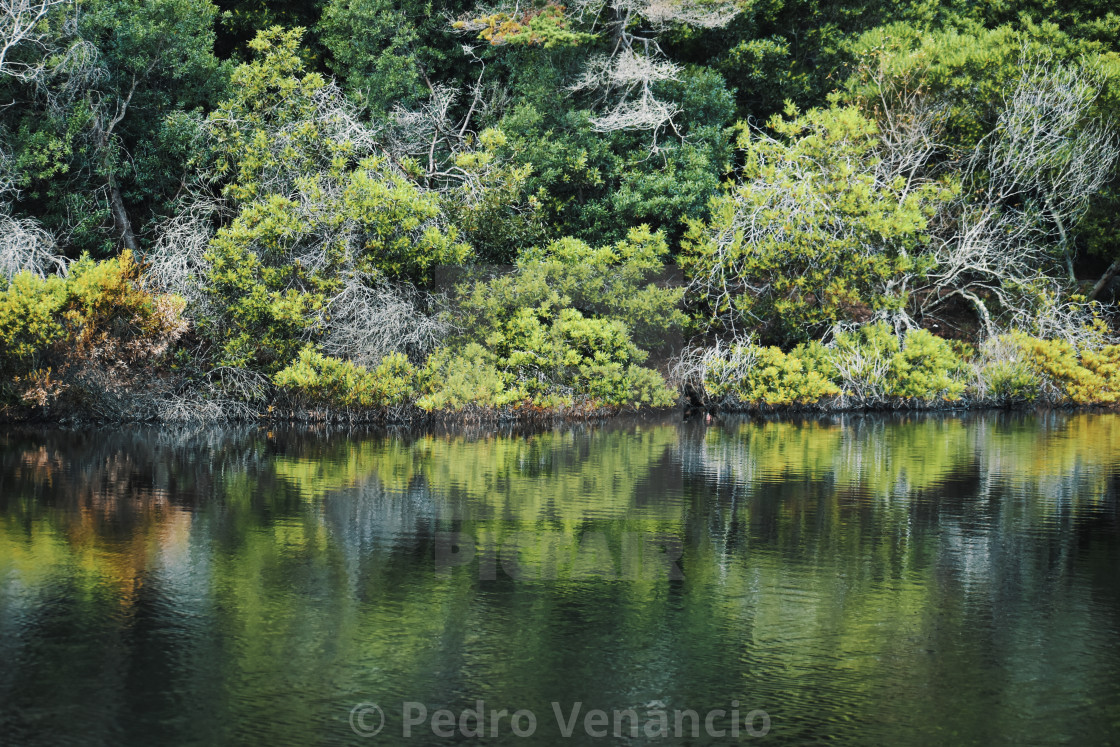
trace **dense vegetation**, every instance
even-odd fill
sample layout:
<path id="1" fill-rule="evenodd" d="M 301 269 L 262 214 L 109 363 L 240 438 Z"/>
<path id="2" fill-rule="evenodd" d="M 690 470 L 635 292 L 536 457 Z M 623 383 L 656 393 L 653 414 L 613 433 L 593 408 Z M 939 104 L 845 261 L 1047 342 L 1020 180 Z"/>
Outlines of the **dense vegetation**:
<path id="1" fill-rule="evenodd" d="M 1120 262 L 1120 16 L 1109 3 L 821 2 L 817 0 L 579 0 L 570 4 L 318 0 L 306 3 L 191 0 L 11 0 L 0 5 L 0 400 L 7 414 L 180 419 L 319 412 L 407 418 L 423 412 L 583 413 L 673 402 L 681 388 L 695 401 L 726 408 L 912 406 L 978 403 L 1115 404 L 1120 398 L 1120 354 L 1113 315 Z"/>

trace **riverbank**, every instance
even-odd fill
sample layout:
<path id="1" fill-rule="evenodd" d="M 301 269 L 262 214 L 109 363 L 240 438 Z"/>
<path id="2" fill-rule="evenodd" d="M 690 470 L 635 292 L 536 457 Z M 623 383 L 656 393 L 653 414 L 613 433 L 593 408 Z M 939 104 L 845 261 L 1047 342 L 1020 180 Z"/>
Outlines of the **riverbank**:
<path id="1" fill-rule="evenodd" d="M 578 360 L 567 364 L 511 352 L 501 360 L 470 347 L 456 354 L 442 347 L 420 365 L 397 353 L 386 356 L 375 366 L 367 367 L 304 350 L 296 363 L 272 375 L 248 368 L 220 367 L 206 371 L 177 371 L 173 356 L 166 350 L 154 359 L 121 354 L 119 345 L 93 346 L 94 354 L 52 345 L 53 367 L 32 369 L 8 380 L 8 403 L 0 406 L 0 422 L 294 422 L 299 423 L 554 422 L 602 419 L 626 412 L 680 408 L 697 411 L 772 414 L 827 412 L 1017 408 L 1114 408 L 1120 404 L 1120 348 L 1108 328 L 1087 329 L 1080 340 L 1046 339 L 1017 331 L 991 337 L 977 344 L 940 338 L 921 328 L 897 332 L 881 322 L 835 333 L 829 341 L 804 343 L 786 351 L 749 342 L 714 342 L 684 350 L 656 368 Z"/>
<path id="2" fill-rule="evenodd" d="M 964 399 L 949 401 L 920 401 L 901 398 L 865 403 L 854 402 L 852 398 L 838 397 L 811 403 L 770 404 L 763 402 L 724 401 L 694 404 L 683 393 L 678 403 L 668 407 L 625 408 L 598 406 L 540 408 L 535 406 L 434 411 L 426 411 L 413 406 L 352 410 L 264 408 L 260 410 L 242 407 L 226 414 L 211 412 L 206 406 L 171 418 L 147 417 L 107 417 L 87 412 L 43 412 L 35 408 L 0 406 L 0 425 L 52 425 L 75 426 L 131 424 L 188 425 L 207 424 L 265 424 L 271 426 L 363 426 L 419 428 L 457 428 L 475 426 L 545 427 L 559 424 L 621 421 L 631 418 L 655 418 L 678 414 L 685 420 L 726 416 L 746 416 L 771 420 L 792 420 L 836 415 L 861 414 L 871 415 L 945 413 L 977 413 L 1003 411 L 1025 413 L 1050 411 L 1071 412 L 1119 412 L 1117 403 L 1075 403 L 1071 400 L 1042 402 L 989 399 Z"/>

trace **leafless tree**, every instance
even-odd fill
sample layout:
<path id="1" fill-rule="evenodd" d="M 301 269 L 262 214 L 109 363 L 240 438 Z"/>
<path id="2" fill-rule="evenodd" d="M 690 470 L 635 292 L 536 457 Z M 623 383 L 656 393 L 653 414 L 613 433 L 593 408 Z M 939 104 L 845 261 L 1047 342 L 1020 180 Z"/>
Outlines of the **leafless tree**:
<path id="1" fill-rule="evenodd" d="M 0 0 L 0 75 L 7 75 L 22 78 L 34 73 L 40 55 L 35 56 L 36 62 L 32 63 L 17 61 L 12 58 L 12 53 L 17 47 L 24 45 L 38 48 L 43 53 L 47 48 L 50 37 L 43 22 L 54 8 L 73 3 L 74 0 Z"/>
<path id="2" fill-rule="evenodd" d="M 742 12 L 741 3 L 725 1 L 708 2 L 693 0 L 649 0 L 640 13 L 659 28 L 676 24 L 708 29 L 723 28 Z"/>
<path id="3" fill-rule="evenodd" d="M 622 130 L 649 131 L 653 133 L 655 146 L 657 133 L 668 126 L 675 130 L 673 118 L 678 112 L 678 107 L 657 97 L 653 89 L 657 83 L 679 78 L 680 68 L 666 57 L 658 43 L 658 31 L 673 19 L 672 10 L 682 5 L 671 0 L 651 4 L 629 0 L 578 0 L 572 7 L 572 16 L 588 23 L 592 30 L 602 29 L 607 35 L 610 48 L 608 53 L 589 60 L 581 77 L 571 86 L 571 90 L 589 94 L 601 113 L 590 120 L 596 131 L 607 132 Z M 653 22 L 647 25 L 639 19 Z"/>
<path id="4" fill-rule="evenodd" d="M 876 169 L 883 183 L 891 183 L 900 178 L 905 180 L 905 187 L 899 191 L 899 200 L 905 199 L 917 185 L 927 183 L 943 170 L 947 147 L 942 140 L 949 109 L 947 102 L 931 99 L 920 86 L 913 85 L 908 81 L 891 81 L 882 70 L 874 74 L 877 100 L 873 102 L 862 102 L 875 116 L 879 130 L 879 146 L 876 153 L 879 160 Z"/>
<path id="5" fill-rule="evenodd" d="M 160 226 L 152 249 L 142 255 L 147 267 L 146 279 L 158 290 L 179 295 L 187 301 L 187 314 L 196 318 L 206 313 L 206 297 L 202 290 L 205 274 L 209 264 L 205 257 L 208 245 L 213 235 L 220 208 L 213 198 L 198 194 L 181 200 L 177 211 Z"/>
<path id="6" fill-rule="evenodd" d="M 461 124 L 453 120 L 454 109 L 460 97 L 460 92 L 448 84 L 432 87 L 430 97 L 417 108 L 409 109 L 398 105 L 392 112 L 394 126 L 390 133 L 390 146 L 393 152 L 400 155 L 423 159 L 429 174 L 437 172 L 437 156 L 456 150 L 454 140 Z"/>
<path id="7" fill-rule="evenodd" d="M 462 45 L 461 50 L 479 70 L 474 83 L 461 89 L 445 84 L 429 84 L 429 97 L 412 108 L 399 105 L 392 110 L 391 122 L 383 147 L 385 151 L 398 164 L 409 158 L 423 166 L 425 183 L 428 188 L 446 192 L 466 187 L 468 192 L 478 187 L 476 175 L 456 164 L 458 155 L 474 151 L 478 146 L 479 122 L 486 118 L 494 118 L 508 105 L 509 97 L 505 89 L 485 83 L 486 64 L 471 45 Z"/>
<path id="8" fill-rule="evenodd" d="M 672 119 L 681 111 L 676 104 L 659 99 L 654 92 L 655 84 L 662 81 L 677 80 L 681 68 L 667 59 L 651 56 L 651 50 L 645 48 L 640 52 L 628 47 L 613 55 L 601 55 L 588 62 L 582 75 L 569 89 L 576 91 L 595 92 L 604 111 L 591 119 L 594 131 L 605 133 L 620 130 L 633 130 L 657 132 L 666 127 L 674 128 Z"/>
<path id="9" fill-rule="evenodd" d="M 1013 309 L 1007 324 L 1008 329 L 1023 330 L 1040 338 L 1066 340 L 1079 350 L 1097 350 L 1104 346 L 1120 342 L 1120 337 L 1110 331 L 1110 326 L 1106 322 L 1115 316 L 1105 307 L 1091 299 L 1081 300 L 1070 298 L 1058 281 L 1052 279 L 1049 286 L 1036 293 L 1031 305 Z"/>
<path id="10" fill-rule="evenodd" d="M 20 271 L 28 271 L 41 277 L 56 273 L 65 274 L 67 265 L 64 259 L 55 253 L 55 244 L 52 236 L 34 221 L 29 219 L 17 219 L 3 213 L 0 217 L 0 277 L 10 279 Z"/>
<path id="11" fill-rule="evenodd" d="M 1072 281 L 1073 248 L 1068 231 L 1085 213 L 1089 200 L 1107 181 L 1120 151 L 1110 123 L 1090 117 L 1089 109 L 1102 92 L 1103 82 L 1083 65 L 1062 66 L 1047 60 L 1025 65 L 1018 85 L 1006 104 L 986 147 L 981 147 L 969 169 L 985 174 L 986 201 L 1018 207 L 1025 217 L 1034 210 L 1042 220 L 1036 226 L 1043 240 L 1056 241 L 1058 256 L 1065 260 Z"/>
<path id="12" fill-rule="evenodd" d="M 15 274 L 25 270 L 43 278 L 52 273 L 66 274 L 67 265 L 65 259 L 56 253 L 56 243 L 54 237 L 34 220 L 11 216 L 11 205 L 6 202 L 18 193 L 12 173 L 10 155 L 0 151 L 0 277 L 10 280 Z"/>
<path id="13" fill-rule="evenodd" d="M 604 35 L 608 52 L 589 58 L 582 73 L 569 89 L 589 96 L 599 112 L 590 120 L 594 129 L 602 133 L 624 130 L 652 132 L 654 149 L 658 133 L 667 129 L 676 132 L 674 117 L 680 112 L 677 104 L 659 98 L 654 90 L 657 83 L 677 79 L 682 70 L 665 55 L 658 42 L 659 33 L 672 26 L 685 25 L 708 29 L 723 27 L 741 12 L 740 4 L 730 0 L 699 1 L 695 0 L 575 0 L 561 7 L 566 21 L 586 32 Z M 487 26 L 483 21 L 496 15 L 518 17 L 520 10 L 518 3 L 509 1 L 476 9 L 454 24 L 460 32 L 477 32 Z"/>
<path id="14" fill-rule="evenodd" d="M 832 345 L 831 361 L 836 369 L 837 382 L 842 392 L 837 399 L 837 404 L 840 408 L 890 405 L 894 399 L 889 392 L 890 358 L 872 346 L 848 345 Z"/>
<path id="15" fill-rule="evenodd" d="M 1067 275 L 1072 279 L 1073 246 L 1069 232 L 1086 211 L 1090 197 L 1098 191 L 1108 178 L 1120 152 L 1109 123 L 1088 117 L 1087 110 L 1100 93 L 1100 84 L 1083 65 L 1063 66 L 1044 61 L 1024 62 L 1020 80 L 1005 104 L 992 133 L 985 137 L 964 163 L 962 196 L 950 215 L 942 215 L 942 231 L 934 231 L 936 266 L 928 279 L 930 292 L 923 294 L 927 312 L 956 295 L 972 303 L 990 333 L 996 330 L 988 305 L 993 300 L 1020 322 L 1030 314 L 1039 290 L 1052 287 L 1055 269 L 1064 261 Z"/>
<path id="16" fill-rule="evenodd" d="M 416 358 L 421 358 L 437 346 L 449 331 L 447 323 L 425 309 L 431 305 L 421 292 L 408 285 L 390 283 L 383 279 L 370 280 L 354 275 L 339 293 L 328 302 L 326 312 L 327 321 L 323 325 L 323 349 L 327 354 L 348 359 L 368 367 L 374 366 L 389 352 L 405 352 Z"/>

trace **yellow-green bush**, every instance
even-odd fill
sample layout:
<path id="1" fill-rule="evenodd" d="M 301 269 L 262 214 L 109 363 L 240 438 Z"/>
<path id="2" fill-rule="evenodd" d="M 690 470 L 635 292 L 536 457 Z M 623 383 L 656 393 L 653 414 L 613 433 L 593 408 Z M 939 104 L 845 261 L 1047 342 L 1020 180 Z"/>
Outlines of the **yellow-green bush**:
<path id="1" fill-rule="evenodd" d="M 1062 340 L 1043 340 L 1017 334 L 1016 339 L 1031 366 L 1051 388 L 1059 401 L 1064 400 L 1072 404 L 1085 405 L 1096 404 L 1103 405 L 1114 404 L 1120 401 L 1120 345 L 1106 346 L 1097 351 L 1086 350 L 1079 353 L 1069 342 Z"/>
<path id="2" fill-rule="evenodd" d="M 55 276 L 44 279 L 27 272 L 21 272 L 14 277 L 9 285 L 0 295 L 0 362 L 6 373 L 16 370 L 33 361 L 51 343 L 65 335 L 61 315 L 69 297 L 66 278 Z"/>
<path id="3" fill-rule="evenodd" d="M 659 373 L 643 366 L 651 350 L 661 348 L 686 319 L 678 307 L 684 289 L 662 287 L 655 281 L 669 253 L 664 235 L 644 226 L 630 230 L 626 239 L 595 248 L 573 237 L 560 238 L 543 248 L 525 247 L 513 272 L 493 278 L 461 284 L 454 314 L 459 333 L 448 340 L 448 346 L 475 360 L 485 352 L 485 365 L 498 373 L 509 396 L 498 398 L 508 403 L 516 401 L 533 408 L 666 406 L 676 398 Z M 452 408 L 495 400 L 489 393 L 474 397 L 462 387 L 474 375 L 454 361 L 450 352 L 433 359 L 449 369 L 458 384 L 437 384 L 424 403 L 434 407 L 446 397 Z M 497 385 L 495 375 L 490 371 L 481 386 Z"/>
<path id="4" fill-rule="evenodd" d="M 845 389 L 845 393 L 867 403 L 895 398 L 924 401 L 954 401 L 959 399 L 966 389 L 963 373 L 966 369 L 965 362 L 949 342 L 921 329 L 909 329 L 901 340 L 884 322 L 864 326 L 855 331 L 838 334 L 829 349 L 828 357 L 837 383 Z"/>
<path id="5" fill-rule="evenodd" d="M 495 366 L 494 355 L 475 342 L 457 351 L 443 346 L 431 354 L 420 373 L 421 394 L 416 403 L 424 411 L 444 410 L 459 411 L 468 407 L 497 408 L 512 404 L 525 398 L 525 392 L 511 383 L 510 377 L 504 374 Z"/>
<path id="6" fill-rule="evenodd" d="M 981 345 L 979 358 L 976 362 L 976 395 L 979 400 L 1001 404 L 1028 403 L 1036 401 L 1042 394 L 1042 377 L 1028 359 L 1019 338 L 1028 339 L 1025 335 L 1005 335 L 991 337 Z"/>
<path id="7" fill-rule="evenodd" d="M 900 340 L 885 324 L 879 323 L 839 334 L 829 346 L 816 342 L 799 345 L 787 354 L 775 347 L 740 345 L 704 358 L 704 388 L 710 398 L 721 399 L 732 398 L 740 402 L 776 406 L 814 404 L 825 398 L 843 394 L 868 404 L 889 402 L 893 400 L 950 401 L 959 399 L 966 387 L 963 376 L 966 366 L 962 357 L 949 342 L 922 330 L 911 330 Z"/>
<path id="8" fill-rule="evenodd" d="M 892 357 L 890 366 L 891 394 L 908 399 L 934 400 L 938 399 L 950 401 L 959 399 L 967 386 L 960 376 L 965 368 L 964 362 L 948 341 L 938 337 L 923 329 L 907 331 L 900 350 Z"/>
<path id="9" fill-rule="evenodd" d="M 319 354 L 311 347 L 304 347 L 296 360 L 273 377 L 273 382 L 293 400 L 303 405 L 342 408 L 373 408 L 406 404 L 415 397 L 417 390 L 417 372 L 404 355 L 397 353 L 388 354 L 373 371 L 348 361 Z"/>
<path id="10" fill-rule="evenodd" d="M 1033 402 L 1039 398 L 1042 382 L 1035 369 L 1025 360 L 1005 360 L 988 363 L 979 371 L 990 399 L 1002 402 Z"/>
<path id="11" fill-rule="evenodd" d="M 137 375 L 153 373 L 150 366 L 164 355 L 187 327 L 181 316 L 183 302 L 179 297 L 155 295 L 140 287 L 141 270 L 130 252 L 124 251 L 118 258 L 97 262 L 85 256 L 71 265 L 68 274 L 43 278 L 24 272 L 17 274 L 0 293 L 0 388 L 8 400 L 14 395 L 25 402 L 46 405 L 68 390 L 75 398 L 75 406 L 95 395 L 94 390 L 127 390 Z"/>
<path id="12" fill-rule="evenodd" d="M 841 393 L 839 388 L 817 369 L 811 356 L 800 357 L 794 353 L 786 354 L 776 347 L 748 346 L 733 346 L 726 357 L 711 357 L 706 362 L 704 384 L 709 396 L 717 398 L 731 397 L 743 403 L 755 403 L 775 406 L 812 404 L 823 398 Z"/>

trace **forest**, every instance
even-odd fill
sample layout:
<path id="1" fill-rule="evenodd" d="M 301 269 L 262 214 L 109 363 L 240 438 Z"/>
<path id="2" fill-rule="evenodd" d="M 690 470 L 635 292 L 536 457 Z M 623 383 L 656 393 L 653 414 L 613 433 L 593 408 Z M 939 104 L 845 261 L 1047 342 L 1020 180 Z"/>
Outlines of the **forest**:
<path id="1" fill-rule="evenodd" d="M 1120 12 L 1105 0 L 857 1 L 799 0 L 302 0 L 0 0 L 0 418 L 184 421 L 297 417 L 407 421 L 428 417 L 580 417 L 684 402 L 714 410 L 929 408 L 977 406 L 1114 406 L 1120 403 Z"/>

